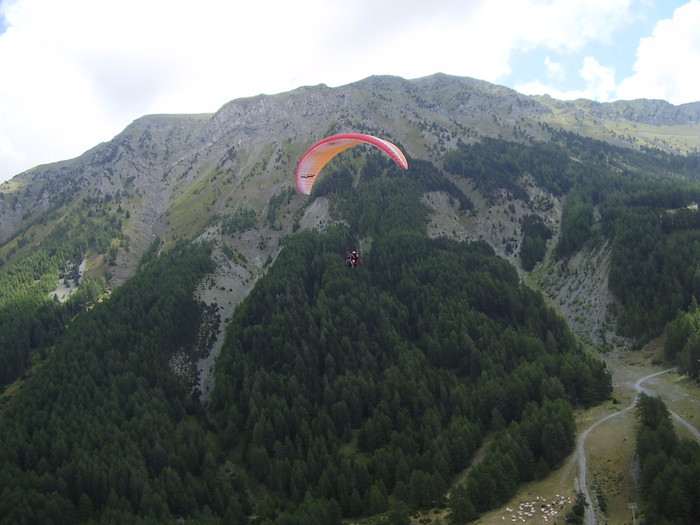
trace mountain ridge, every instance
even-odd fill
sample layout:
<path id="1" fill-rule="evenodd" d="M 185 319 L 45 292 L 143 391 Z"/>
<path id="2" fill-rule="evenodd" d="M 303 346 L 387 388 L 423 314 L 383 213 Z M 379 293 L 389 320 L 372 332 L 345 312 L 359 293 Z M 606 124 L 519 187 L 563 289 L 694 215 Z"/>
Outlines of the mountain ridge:
<path id="1" fill-rule="evenodd" d="M 288 184 L 294 162 L 311 142 L 335 131 L 364 131 L 384 134 L 400 143 L 414 157 L 435 161 L 439 152 L 454 147 L 458 132 L 461 140 L 472 141 L 488 136 L 524 141 L 548 140 L 550 121 L 559 121 L 560 127 L 628 146 L 648 145 L 673 151 L 674 145 L 662 138 L 669 133 L 665 128 L 639 129 L 633 137 L 631 124 L 624 128 L 628 135 L 586 121 L 588 112 L 596 119 L 611 113 L 621 118 L 633 111 L 632 117 L 641 122 L 659 119 L 667 126 L 672 121 L 676 127 L 676 152 L 697 150 L 699 133 L 689 133 L 700 128 L 699 103 L 672 106 L 661 101 L 595 103 L 588 101 L 561 102 L 547 97 L 527 97 L 510 89 L 474 79 L 438 74 L 413 80 L 389 76 L 375 76 L 337 88 L 307 86 L 276 95 L 261 95 L 230 101 L 213 114 L 189 115 L 151 115 L 138 118 L 110 142 L 102 143 L 73 159 L 33 168 L 0 185 L 0 242 L 5 242 L 22 228 L 23 219 L 49 210 L 88 193 L 94 198 L 105 198 L 120 191 L 135 192 L 142 205 L 135 204 L 131 222 L 135 231 L 167 236 L 169 228 L 163 211 L 189 192 L 198 178 L 219 170 L 236 170 L 235 187 L 256 169 L 262 169 L 259 154 L 268 155 L 266 168 L 276 173 L 266 186 L 276 191 Z M 141 241 L 136 251 L 140 255 L 148 245 Z M 252 161 L 233 160 L 238 152 Z M 23 199 L 14 198 L 24 190 Z M 133 260 L 126 265 L 133 269 Z"/>

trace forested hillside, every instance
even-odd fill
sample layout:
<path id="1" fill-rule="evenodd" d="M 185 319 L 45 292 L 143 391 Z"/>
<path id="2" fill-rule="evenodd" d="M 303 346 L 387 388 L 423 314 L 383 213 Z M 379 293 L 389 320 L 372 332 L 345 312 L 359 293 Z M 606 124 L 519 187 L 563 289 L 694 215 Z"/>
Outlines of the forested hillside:
<path id="1" fill-rule="evenodd" d="M 360 268 L 349 270 L 342 266 L 343 249 L 350 241 L 344 228 L 302 235 L 290 240 L 274 267 L 250 295 L 229 326 L 229 338 L 220 359 L 213 409 L 227 425 L 225 446 L 254 474 L 254 479 L 275 495 L 269 518 L 286 511 L 300 521 L 315 506 L 350 517 L 387 511 L 388 501 L 397 499 L 414 508 L 436 505 L 443 498 L 453 476 L 466 467 L 486 432 L 497 430 L 508 436 L 474 474 L 460 504 L 472 509 L 472 515 L 505 501 L 522 481 L 542 476 L 561 463 L 573 446 L 573 404 L 594 404 L 610 394 L 609 378 L 602 364 L 581 351 L 563 320 L 547 306 L 541 296 L 521 285 L 515 270 L 483 243 L 462 244 L 446 240 L 430 240 L 413 225 L 424 221 L 426 212 L 417 200 L 419 182 L 401 177 L 365 181 L 338 200 L 353 202 L 361 196 L 370 211 L 385 203 L 387 223 L 380 217 L 377 223 L 401 225 L 378 232 L 359 226 L 360 237 L 374 232 L 372 247 Z"/>
<path id="2" fill-rule="evenodd" d="M 439 76 L 412 82 L 381 77 L 341 89 L 305 88 L 289 94 L 230 103 L 214 116 L 146 118 L 82 158 L 23 175 L 0 189 L 0 523 L 178 523 L 333 524 L 361 520 L 406 523 L 410 513 L 439 507 L 442 522 L 464 524 L 509 500 L 524 482 L 543 479 L 570 456 L 576 440 L 575 412 L 611 398 L 611 376 L 602 358 L 611 349 L 629 352 L 666 333 L 664 358 L 694 380 L 698 376 L 700 271 L 700 157 L 696 151 L 652 148 L 656 140 L 602 134 L 604 142 L 557 125 L 550 101 L 531 99 L 497 87 Z M 389 137 L 407 153 L 409 169 L 404 171 L 375 149 L 359 146 L 332 160 L 308 197 L 293 190 L 293 164 L 315 135 L 349 128 Z M 595 297 L 606 311 L 605 327 L 580 322 L 575 334 L 570 327 L 572 311 L 554 305 L 583 303 L 575 266 L 596 250 L 606 252 L 606 298 Z M 658 469 L 658 453 L 643 462 L 650 517 L 663 511 L 654 499 Z M 674 442 L 663 453 L 696 464 L 695 452 Z M 213 374 L 213 391 L 199 392 L 197 374 Z M 343 265 L 347 250 L 362 254 L 358 269 Z M 625 104 L 606 107 L 619 120 Z M 577 103 L 578 119 L 590 118 Z"/>
<path id="3" fill-rule="evenodd" d="M 207 246 L 196 246 L 147 260 L 137 275 L 103 302 L 73 321 L 3 412 L 0 433 L 2 445 L 0 476 L 0 520 L 4 523 L 130 523 L 138 517 L 159 524 L 175 515 L 191 516 L 208 505 L 221 517 L 234 502 L 231 480 L 220 477 L 215 450 L 207 437 L 206 416 L 184 382 L 172 373 L 167 363 L 175 350 L 195 351 L 201 307 L 191 299 L 195 284 L 212 268 Z"/>
<path id="4" fill-rule="evenodd" d="M 528 146 L 500 140 L 487 139 L 475 145 L 462 145 L 445 156 L 445 167 L 454 174 L 471 179 L 487 195 L 494 197 L 505 190 L 508 200 L 530 202 L 531 215 L 523 218 L 522 265 L 530 269 L 545 257 L 544 247 L 551 233 L 540 216 L 543 212 L 531 203 L 522 176 L 529 173 L 540 188 L 544 188 L 562 202 L 561 218 L 553 251 L 553 260 L 564 262 L 587 246 L 609 242 L 612 251 L 609 286 L 619 303 L 613 306 L 617 333 L 630 338 L 640 345 L 659 335 L 678 312 L 688 308 L 694 296 L 697 300 L 700 283 L 699 265 L 700 213 L 696 208 L 700 198 L 700 160 L 698 156 L 676 157 L 657 152 L 645 154 L 611 146 L 568 133 L 561 133 L 559 141 Z M 676 178 L 665 178 L 666 173 L 675 173 Z"/>
<path id="5" fill-rule="evenodd" d="M 453 476 L 466 467 L 486 432 L 502 432 L 495 450 L 470 477 L 469 489 L 450 505 L 469 509 L 469 517 L 506 500 L 521 481 L 541 476 L 560 464 L 573 445 L 573 405 L 596 403 L 610 394 L 609 376 L 601 363 L 582 352 L 565 323 L 540 296 L 522 285 L 514 268 L 483 243 L 466 244 L 427 238 L 423 232 L 428 210 L 420 203 L 421 181 L 378 172 L 375 178 L 331 196 L 335 207 L 351 210 L 360 197 L 366 205 L 347 215 L 358 236 L 374 238 L 361 267 L 350 270 L 343 266 L 344 248 L 356 240 L 346 227 L 334 227 L 324 233 L 304 232 L 291 237 L 270 272 L 261 280 L 229 324 L 227 341 L 217 368 L 217 384 L 211 408 L 206 412 L 166 365 L 174 351 L 196 352 L 201 307 L 191 301 L 193 284 L 211 269 L 205 246 L 175 249 L 171 256 L 148 256 L 137 276 L 72 324 L 3 415 L 2 514 L 12 521 L 125 522 L 131 514 L 156 523 L 184 516 L 199 522 L 218 519 L 241 522 L 250 514 L 262 522 L 335 523 L 343 517 L 359 517 L 386 511 L 393 500 L 415 509 L 443 502 Z M 377 219 L 362 226 L 363 210 L 384 210 Z M 497 482 L 506 469 L 510 483 Z"/>
<path id="6" fill-rule="evenodd" d="M 2 246 L 4 253 L 9 255 L 18 250 L 26 249 L 27 255 L 10 264 L 0 264 L 0 389 L 22 375 L 28 366 L 33 352 L 44 354 L 52 345 L 70 319 L 92 302 L 107 288 L 106 276 L 99 274 L 84 279 L 79 293 L 73 294 L 65 304 L 61 304 L 52 292 L 60 281 L 76 284 L 81 280 L 79 267 L 85 256 L 91 252 L 100 257 L 107 257 L 116 248 L 109 248 L 114 238 L 120 238 L 123 210 L 110 212 L 101 202 L 85 199 L 71 217 L 64 217 L 59 227 L 47 232 L 42 228 L 47 219 L 43 217 L 35 224 L 28 225 L 21 235 Z"/>

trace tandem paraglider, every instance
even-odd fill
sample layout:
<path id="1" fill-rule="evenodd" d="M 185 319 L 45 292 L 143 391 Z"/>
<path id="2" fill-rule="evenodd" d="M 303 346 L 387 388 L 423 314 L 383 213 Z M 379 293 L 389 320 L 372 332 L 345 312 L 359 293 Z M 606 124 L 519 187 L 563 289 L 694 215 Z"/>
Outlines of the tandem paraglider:
<path id="1" fill-rule="evenodd" d="M 336 155 L 347 149 L 360 144 L 370 144 L 380 149 L 396 162 L 398 166 L 404 170 L 408 169 L 408 163 L 404 154 L 396 145 L 383 139 L 370 135 L 358 133 L 346 133 L 327 137 L 315 143 L 305 152 L 298 163 L 295 175 L 297 189 L 301 194 L 309 195 L 314 184 L 322 168 Z"/>
<path id="2" fill-rule="evenodd" d="M 346 266 L 349 268 L 354 268 L 359 266 L 360 264 L 360 258 L 359 254 L 355 251 L 351 251 L 353 252 L 348 252 L 346 258 Z"/>

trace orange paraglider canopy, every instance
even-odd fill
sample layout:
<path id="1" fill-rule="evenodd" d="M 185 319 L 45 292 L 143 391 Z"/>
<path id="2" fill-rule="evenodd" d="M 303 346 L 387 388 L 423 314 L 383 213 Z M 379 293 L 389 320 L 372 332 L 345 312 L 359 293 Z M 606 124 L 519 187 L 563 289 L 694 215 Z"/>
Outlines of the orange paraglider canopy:
<path id="1" fill-rule="evenodd" d="M 408 169 L 408 164 L 405 156 L 399 148 L 389 141 L 370 135 L 358 133 L 346 133 L 327 137 L 317 142 L 308 149 L 301 158 L 296 169 L 296 184 L 298 191 L 306 195 L 310 194 L 313 185 L 320 171 L 334 156 L 349 148 L 363 143 L 373 145 L 387 154 L 403 169 Z"/>

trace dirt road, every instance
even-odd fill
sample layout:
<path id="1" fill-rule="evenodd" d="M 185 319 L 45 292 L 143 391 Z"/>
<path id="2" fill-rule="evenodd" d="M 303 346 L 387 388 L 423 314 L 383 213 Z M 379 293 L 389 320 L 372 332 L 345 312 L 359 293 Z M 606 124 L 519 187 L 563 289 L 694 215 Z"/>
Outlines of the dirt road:
<path id="1" fill-rule="evenodd" d="M 515 496 L 501 508 L 484 514 L 475 522 L 481 525 L 499 525 L 503 523 L 515 523 L 529 525 L 549 525 L 562 522 L 567 513 L 571 511 L 577 492 L 582 493 L 587 503 L 584 524 L 629 525 L 632 521 L 632 503 L 639 500 L 634 456 L 636 419 L 633 414 L 636 398 L 641 392 L 661 396 L 677 426 L 679 436 L 700 440 L 700 389 L 672 369 L 661 369 L 653 364 L 659 359 L 659 348 L 642 351 L 626 352 L 604 358 L 613 378 L 613 399 L 600 405 L 577 412 L 578 439 L 573 454 L 561 469 L 544 479 L 524 484 Z M 532 512 L 532 508 L 540 509 L 544 503 L 557 502 L 558 516 L 546 515 L 542 512 Z M 603 500 L 605 508 L 600 508 Z"/>
<path id="2" fill-rule="evenodd" d="M 576 452 L 570 461 L 570 466 L 577 462 L 579 474 L 574 482 L 576 490 L 583 495 L 587 504 L 584 522 L 587 525 L 596 525 L 597 521 L 595 509 L 591 498 L 587 481 L 587 455 L 585 449 L 585 443 L 588 436 L 596 427 L 631 410 L 635 407 L 638 395 L 643 392 L 649 395 L 656 395 L 642 386 L 647 381 L 655 377 L 665 374 L 675 369 L 671 368 L 644 376 L 636 381 L 634 385 L 637 395 L 632 402 L 625 408 L 619 412 L 613 413 L 599 419 L 579 435 L 577 442 Z M 700 440 L 700 433 L 691 424 L 681 417 L 671 411 L 674 418 L 678 420 L 693 430 Z M 566 475 L 570 469 L 567 469 Z"/>
<path id="3" fill-rule="evenodd" d="M 651 387 L 643 386 L 650 380 L 675 371 L 674 367 L 645 375 L 636 380 L 633 385 L 636 395 L 630 404 L 620 411 L 601 417 L 594 422 L 579 435 L 575 454 L 571 458 L 569 465 L 565 471 L 562 480 L 566 479 L 575 463 L 578 467 L 578 475 L 574 480 L 575 489 L 583 495 L 587 504 L 584 522 L 587 525 L 594 525 L 599 522 L 597 514 L 597 507 L 591 498 L 589 483 L 587 479 L 588 469 L 586 447 L 586 440 L 591 432 L 599 426 L 632 410 L 635 406 L 638 396 L 642 393 L 654 396 L 659 395 L 666 403 L 672 417 L 680 424 L 685 427 L 694 438 L 700 441 L 700 431 L 686 419 L 671 409 L 675 400 L 688 395 L 677 391 L 684 388 L 682 384 L 669 382 L 663 385 L 655 385 Z M 630 376 L 625 374 L 628 385 Z"/>

